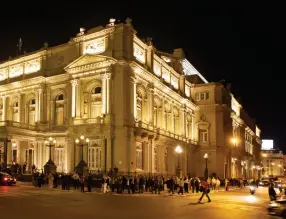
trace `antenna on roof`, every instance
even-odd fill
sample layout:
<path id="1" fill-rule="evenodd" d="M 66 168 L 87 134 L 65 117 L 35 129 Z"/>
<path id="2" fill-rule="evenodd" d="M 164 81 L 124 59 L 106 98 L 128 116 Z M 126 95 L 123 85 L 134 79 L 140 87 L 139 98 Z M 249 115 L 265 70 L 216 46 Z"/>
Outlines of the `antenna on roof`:
<path id="1" fill-rule="evenodd" d="M 22 40 L 20 37 L 19 40 L 17 47 L 17 56 L 21 55 L 22 53 L 22 49 L 23 43 L 22 45 Z"/>

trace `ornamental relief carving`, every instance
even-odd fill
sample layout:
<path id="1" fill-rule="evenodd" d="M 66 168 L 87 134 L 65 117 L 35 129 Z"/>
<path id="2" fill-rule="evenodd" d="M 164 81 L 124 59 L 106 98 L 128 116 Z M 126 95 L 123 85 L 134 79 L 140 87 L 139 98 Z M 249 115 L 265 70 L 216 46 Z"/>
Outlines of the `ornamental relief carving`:
<path id="1" fill-rule="evenodd" d="M 84 54 L 97 54 L 101 53 L 105 51 L 105 40 L 106 39 L 102 38 L 85 45 L 84 50 Z"/>
<path id="2" fill-rule="evenodd" d="M 23 73 L 28 74 L 33 73 L 39 71 L 41 67 L 40 60 L 41 59 L 37 59 L 35 60 L 29 61 L 25 63 L 25 72 Z"/>
<path id="3" fill-rule="evenodd" d="M 4 68 L 0 69 L 0 81 L 7 79 L 8 75 L 8 68 Z"/>
<path id="4" fill-rule="evenodd" d="M 23 73 L 23 64 L 15 64 L 17 65 L 11 66 L 9 68 L 9 77 L 11 78 L 19 76 Z"/>

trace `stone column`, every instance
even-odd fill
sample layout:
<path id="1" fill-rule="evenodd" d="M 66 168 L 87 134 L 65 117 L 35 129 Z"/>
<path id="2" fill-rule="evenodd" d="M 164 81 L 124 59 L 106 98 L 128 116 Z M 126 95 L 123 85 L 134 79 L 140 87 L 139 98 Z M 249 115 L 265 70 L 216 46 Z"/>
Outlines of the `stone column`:
<path id="1" fill-rule="evenodd" d="M 21 123 L 22 119 L 22 95 L 20 92 L 18 95 L 18 122 Z"/>
<path id="2" fill-rule="evenodd" d="M 16 150 L 17 152 L 16 157 L 16 161 L 19 165 L 20 163 L 20 143 L 19 140 L 16 144 Z"/>
<path id="3" fill-rule="evenodd" d="M 111 73 L 106 73 L 106 113 L 108 114 L 110 113 L 111 103 L 111 85 L 110 83 L 111 79 L 110 81 L 111 77 Z"/>
<path id="4" fill-rule="evenodd" d="M 37 168 L 39 167 L 39 157 L 38 150 L 38 146 L 37 142 L 33 142 L 34 146 L 34 163 Z"/>
<path id="5" fill-rule="evenodd" d="M 105 78 L 107 78 L 106 74 L 101 74 L 102 86 L 101 93 L 102 91 L 102 114 L 105 115 L 106 113 L 106 92 L 107 94 L 106 86 L 107 88 L 106 83 L 107 79 Z"/>
<path id="6" fill-rule="evenodd" d="M 105 139 L 107 140 L 107 144 L 106 149 L 107 150 L 106 153 L 106 170 L 109 171 L 109 170 L 112 166 L 112 144 L 111 146 L 112 141 L 111 143 L 112 139 L 110 138 Z"/>
<path id="7" fill-rule="evenodd" d="M 77 94 L 78 90 L 77 92 L 78 88 L 78 79 L 73 79 L 72 81 L 71 79 L 72 89 L 72 104 L 71 115 L 73 118 L 76 117 L 76 113 L 77 109 L 76 111 Z"/>
<path id="8" fill-rule="evenodd" d="M 173 105 L 171 105 L 170 109 L 171 107 L 171 119 L 170 123 L 171 125 L 170 130 L 173 134 L 175 132 L 174 128 L 174 124 L 175 120 L 174 122 L 174 116 Z"/>
<path id="9" fill-rule="evenodd" d="M 166 130 L 167 130 L 167 127 L 165 127 L 165 102 L 164 97 L 162 98 L 162 102 L 161 113 L 162 111 L 161 116 L 161 122 L 160 127 L 161 127 Z"/>
<path id="10" fill-rule="evenodd" d="M 191 124 L 192 125 L 191 128 L 192 128 L 191 132 L 191 136 L 188 138 L 191 138 L 191 140 L 195 140 L 195 117 L 193 114 L 192 116 L 191 119 L 192 117 Z"/>
<path id="11" fill-rule="evenodd" d="M 37 89 L 35 92 L 35 93 L 36 108 L 35 109 L 35 122 L 36 124 L 39 120 L 39 94 Z"/>
<path id="12" fill-rule="evenodd" d="M 2 121 L 5 121 L 6 119 L 7 108 L 6 104 L 7 96 L 2 96 L 3 109 L 2 110 Z"/>
<path id="13" fill-rule="evenodd" d="M 180 132 L 181 136 L 186 136 L 186 114 L 185 105 L 182 105 L 181 109 L 180 110 L 180 126 L 179 124 L 180 128 Z"/>
<path id="14" fill-rule="evenodd" d="M 74 161 L 75 155 L 75 151 L 74 142 L 73 138 L 69 138 L 67 141 L 65 150 L 66 164 L 66 171 L 69 172 L 73 172 L 75 167 L 75 165 L 77 165 L 77 163 L 75 163 L 75 159 Z"/>
<path id="15" fill-rule="evenodd" d="M 39 96 L 39 107 L 38 111 L 39 109 L 39 114 L 38 121 L 41 122 L 43 121 L 43 110 L 44 112 L 43 107 L 43 90 L 42 88 L 38 90 Z"/>
<path id="16" fill-rule="evenodd" d="M 9 166 L 12 162 L 12 142 L 8 142 L 7 145 L 7 163 Z"/>
<path id="17" fill-rule="evenodd" d="M 150 155 L 149 157 L 150 151 L 149 142 L 143 142 L 143 169 L 145 173 L 150 172 Z"/>
<path id="18" fill-rule="evenodd" d="M 81 90 L 82 86 L 82 83 L 79 79 L 78 81 L 78 85 L 75 87 L 77 88 L 76 91 L 76 118 L 81 118 L 81 100 L 82 94 Z"/>
<path id="19" fill-rule="evenodd" d="M 154 102 L 153 104 L 154 100 L 154 86 L 153 84 L 149 84 L 148 86 L 147 93 L 147 98 L 148 102 L 147 103 L 148 115 L 147 119 L 148 123 L 152 125 L 154 124 L 153 121 L 153 110 L 154 106 L 153 108 Z"/>
<path id="20" fill-rule="evenodd" d="M 133 77 L 131 77 L 131 82 L 133 85 L 133 91 L 131 91 L 133 94 L 133 106 L 134 120 L 137 118 L 137 92 L 136 83 L 136 79 L 133 75 Z"/>

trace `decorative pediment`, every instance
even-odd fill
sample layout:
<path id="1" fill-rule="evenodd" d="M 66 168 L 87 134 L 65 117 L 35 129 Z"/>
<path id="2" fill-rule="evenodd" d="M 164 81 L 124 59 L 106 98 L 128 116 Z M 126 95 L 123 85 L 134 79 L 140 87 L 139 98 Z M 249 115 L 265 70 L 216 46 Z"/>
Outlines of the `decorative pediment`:
<path id="1" fill-rule="evenodd" d="M 209 129 L 210 125 L 207 121 L 201 119 L 196 125 L 199 129 L 205 129 L 205 130 Z"/>
<path id="2" fill-rule="evenodd" d="M 109 67 L 110 65 L 115 63 L 116 61 L 115 59 L 110 57 L 99 55 L 84 54 L 82 56 L 75 60 L 64 68 L 67 72 L 71 74 L 76 73 L 84 72 L 93 70 L 103 68 Z"/>

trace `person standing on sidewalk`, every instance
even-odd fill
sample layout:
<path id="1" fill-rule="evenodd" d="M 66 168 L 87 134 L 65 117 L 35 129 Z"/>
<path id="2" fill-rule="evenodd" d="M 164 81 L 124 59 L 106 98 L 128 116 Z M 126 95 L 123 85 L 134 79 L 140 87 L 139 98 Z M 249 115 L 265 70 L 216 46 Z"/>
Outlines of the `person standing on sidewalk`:
<path id="1" fill-rule="evenodd" d="M 210 187 L 207 181 L 205 180 L 206 181 L 201 181 L 200 185 L 201 187 L 200 189 L 202 193 L 202 196 L 199 198 L 198 203 L 200 203 L 203 197 L 206 195 L 207 199 L 208 197 L 208 202 L 211 202 L 211 200 L 208 194 L 210 191 Z"/>

